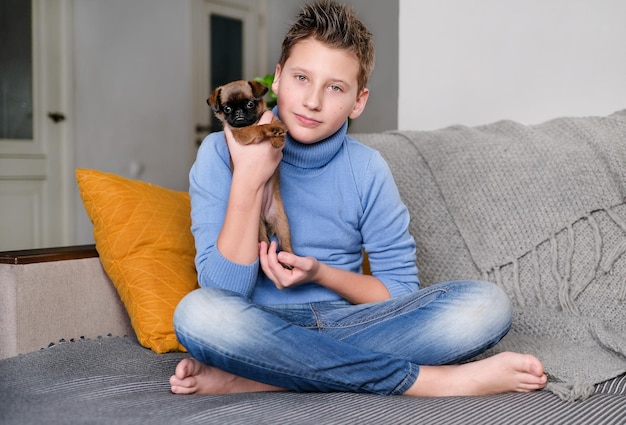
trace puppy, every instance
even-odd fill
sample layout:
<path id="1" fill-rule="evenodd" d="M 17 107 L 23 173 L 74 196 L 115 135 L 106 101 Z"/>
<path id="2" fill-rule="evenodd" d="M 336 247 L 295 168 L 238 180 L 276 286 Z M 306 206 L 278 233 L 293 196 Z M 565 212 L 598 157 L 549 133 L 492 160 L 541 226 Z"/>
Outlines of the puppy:
<path id="1" fill-rule="evenodd" d="M 243 145 L 258 143 L 267 138 L 274 148 L 282 148 L 285 143 L 286 128 L 282 122 L 274 117 L 270 124 L 256 125 L 266 109 L 263 97 L 269 89 L 259 82 L 253 81 L 238 80 L 216 88 L 207 100 L 215 115 L 223 124 L 231 129 L 233 136 L 237 142 Z M 279 171 L 278 167 L 265 187 L 259 230 L 259 241 L 266 241 L 269 245 L 269 238 L 274 235 L 279 239 L 280 250 L 293 253 L 289 225 L 280 193 Z"/>

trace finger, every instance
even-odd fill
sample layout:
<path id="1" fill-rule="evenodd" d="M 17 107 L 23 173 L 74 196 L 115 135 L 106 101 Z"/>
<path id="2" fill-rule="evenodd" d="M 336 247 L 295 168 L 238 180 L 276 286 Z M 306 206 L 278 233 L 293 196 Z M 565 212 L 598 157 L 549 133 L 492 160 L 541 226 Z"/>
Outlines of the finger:
<path id="1" fill-rule="evenodd" d="M 271 274 L 271 272 L 269 268 L 268 259 L 268 254 L 267 243 L 265 242 L 260 242 L 259 245 L 259 259 L 261 267 L 263 271 L 266 275 L 268 278 L 272 279 Z"/>
<path id="2" fill-rule="evenodd" d="M 264 271 L 267 265 L 267 244 L 264 242 L 259 242 L 259 263 L 261 263 L 261 267 L 262 267 Z"/>
<path id="3" fill-rule="evenodd" d="M 268 110 L 264 112 L 259 121 L 259 124 L 267 124 L 271 122 L 273 120 L 274 116 L 273 112 L 269 110 Z"/>
<path id="4" fill-rule="evenodd" d="M 297 267 L 298 257 L 294 254 L 284 251 L 280 251 L 277 255 L 277 261 L 278 261 L 283 265 L 292 266 L 290 267 L 295 268 Z"/>
<path id="5" fill-rule="evenodd" d="M 232 140 L 233 138 L 232 132 L 229 126 L 224 126 L 224 130 L 225 136 L 227 140 Z"/>
<path id="6" fill-rule="evenodd" d="M 267 243 L 263 241 L 259 242 L 259 254 L 261 261 L 263 261 L 267 263 L 268 250 L 269 248 Z"/>
<path id="7" fill-rule="evenodd" d="M 277 244 L 275 241 L 271 241 L 269 246 L 268 249 L 267 255 L 270 266 L 274 266 L 278 264 L 277 253 Z"/>
<path id="8" fill-rule="evenodd" d="M 231 130 L 228 126 L 224 126 L 224 133 L 226 141 L 232 156 L 233 149 L 236 149 L 238 144 L 236 142 L 233 135 Z"/>
<path id="9" fill-rule="evenodd" d="M 267 255 L 268 267 L 273 277 L 273 281 L 277 288 L 284 289 L 286 286 L 290 276 L 290 274 L 285 268 L 278 260 L 277 250 L 278 246 L 276 242 L 272 241 L 269 247 Z"/>

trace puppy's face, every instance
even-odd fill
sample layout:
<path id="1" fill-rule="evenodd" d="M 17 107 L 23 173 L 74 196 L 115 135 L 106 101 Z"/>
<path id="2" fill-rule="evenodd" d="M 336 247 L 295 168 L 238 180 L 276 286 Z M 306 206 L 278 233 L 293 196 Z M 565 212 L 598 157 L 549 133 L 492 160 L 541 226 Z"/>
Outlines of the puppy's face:
<path id="1" fill-rule="evenodd" d="M 217 118 L 226 124 L 232 127 L 244 127 L 249 126 L 257 122 L 265 110 L 265 105 L 262 98 L 269 89 L 263 85 L 255 81 L 250 81 L 238 80 L 216 88 L 207 100 Z"/>

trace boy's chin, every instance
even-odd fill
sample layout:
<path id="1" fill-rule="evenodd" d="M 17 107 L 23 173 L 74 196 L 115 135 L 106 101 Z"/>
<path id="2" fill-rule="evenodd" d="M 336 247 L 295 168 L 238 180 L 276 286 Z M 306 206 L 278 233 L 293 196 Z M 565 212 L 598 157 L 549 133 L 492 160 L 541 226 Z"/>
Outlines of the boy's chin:
<path id="1" fill-rule="evenodd" d="M 334 134 L 341 129 L 341 125 L 338 129 L 319 128 L 308 128 L 298 127 L 292 131 L 292 129 L 289 130 L 289 134 L 292 138 L 300 143 L 309 145 L 317 143 L 326 139 Z"/>
<path id="2" fill-rule="evenodd" d="M 317 143 L 325 139 L 330 136 L 325 133 L 326 132 L 316 131 L 309 129 L 298 128 L 294 131 L 289 130 L 289 134 L 293 139 L 302 144 L 306 144 L 308 145 Z"/>

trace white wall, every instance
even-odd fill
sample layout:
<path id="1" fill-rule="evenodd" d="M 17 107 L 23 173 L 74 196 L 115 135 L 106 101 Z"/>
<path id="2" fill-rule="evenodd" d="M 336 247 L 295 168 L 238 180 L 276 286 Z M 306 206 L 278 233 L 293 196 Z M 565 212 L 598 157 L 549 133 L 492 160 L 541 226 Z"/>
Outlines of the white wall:
<path id="1" fill-rule="evenodd" d="M 399 128 L 424 130 L 438 128 L 453 124 L 478 125 L 501 119 L 512 119 L 525 123 L 537 123 L 560 116 L 606 115 L 626 107 L 626 2 L 613 0 L 421 0 L 400 0 L 400 17 Z"/>
<path id="2" fill-rule="evenodd" d="M 74 123 L 75 166 L 95 169 L 144 180 L 176 190 L 188 190 L 188 173 L 196 152 L 191 99 L 191 10 L 188 2 L 164 0 L 79 0 L 73 2 L 74 16 L 74 91 L 76 116 L 69 119 Z M 79 198 L 76 193 L 77 243 L 90 243 L 92 239 L 92 228 Z M 133 171 L 133 163 L 140 167 Z"/>

